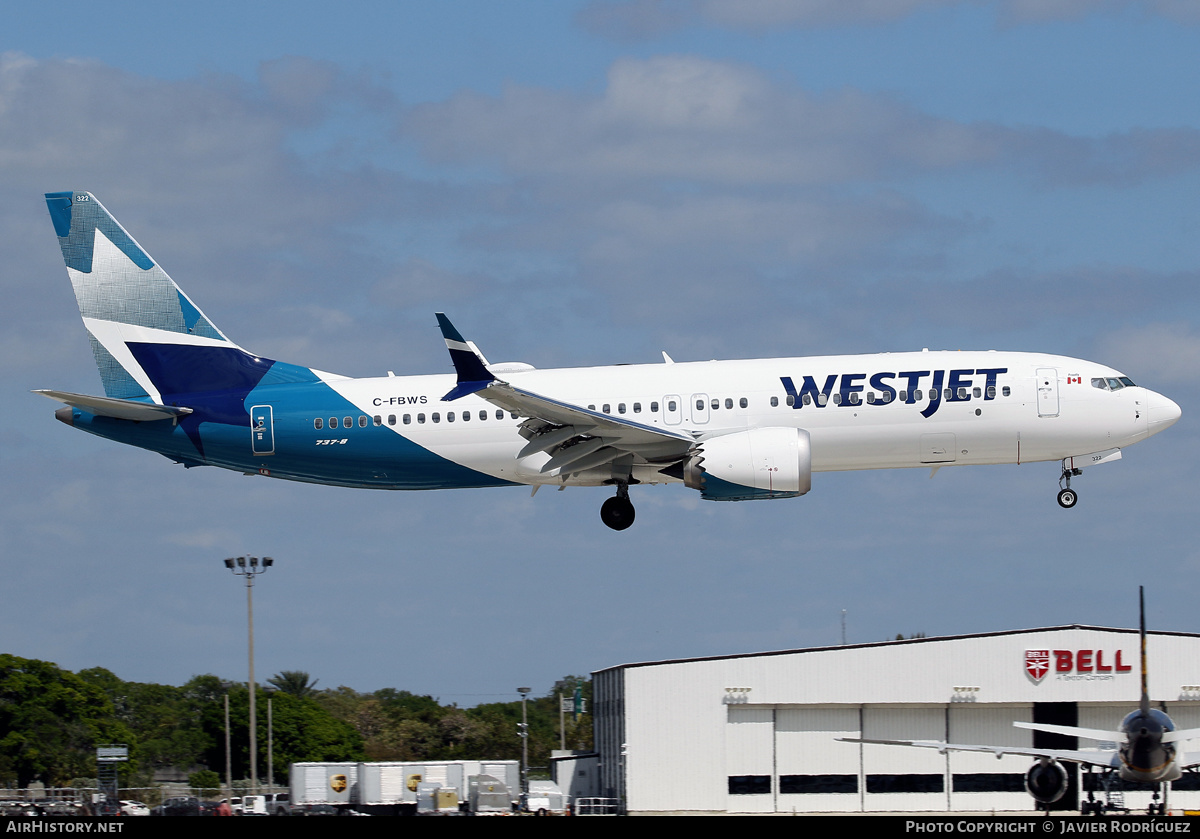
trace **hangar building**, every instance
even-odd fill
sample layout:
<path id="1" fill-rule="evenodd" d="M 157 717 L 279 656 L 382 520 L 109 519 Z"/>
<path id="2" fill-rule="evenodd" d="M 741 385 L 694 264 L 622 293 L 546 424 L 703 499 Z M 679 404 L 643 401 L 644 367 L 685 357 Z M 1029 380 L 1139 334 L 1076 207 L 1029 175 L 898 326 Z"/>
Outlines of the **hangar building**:
<path id="1" fill-rule="evenodd" d="M 623 800 L 628 812 L 747 813 L 913 811 L 1031 811 L 1035 805 L 1023 786 L 1032 758 L 841 742 L 837 737 L 944 741 L 952 743 L 1057 748 L 1095 748 L 1103 744 L 1012 727 L 1017 720 L 1115 730 L 1140 697 L 1139 636 L 1137 630 L 1075 626 L 623 665 L 593 673 L 595 745 L 598 754 L 601 794 Z M 1154 706 L 1168 711 L 1178 728 L 1200 728 L 1200 634 L 1150 632 L 1147 640 L 1150 694 Z M 1200 809 L 1200 777 L 1186 772 L 1168 794 L 1171 808 Z M 1082 771 L 1067 763 L 1071 785 L 1058 808 L 1078 809 Z M 1148 786 L 1124 790 L 1125 805 L 1143 811 L 1152 799 Z"/>

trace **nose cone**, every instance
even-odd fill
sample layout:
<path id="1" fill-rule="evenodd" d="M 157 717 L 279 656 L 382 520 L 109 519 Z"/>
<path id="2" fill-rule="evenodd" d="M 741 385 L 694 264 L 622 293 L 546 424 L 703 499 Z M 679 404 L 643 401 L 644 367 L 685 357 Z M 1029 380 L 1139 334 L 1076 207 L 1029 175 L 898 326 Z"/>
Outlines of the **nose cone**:
<path id="1" fill-rule="evenodd" d="M 1178 421 L 1181 416 L 1181 410 L 1177 403 L 1166 397 L 1155 392 L 1149 392 L 1147 400 L 1148 435 L 1152 435 L 1164 430 Z"/>

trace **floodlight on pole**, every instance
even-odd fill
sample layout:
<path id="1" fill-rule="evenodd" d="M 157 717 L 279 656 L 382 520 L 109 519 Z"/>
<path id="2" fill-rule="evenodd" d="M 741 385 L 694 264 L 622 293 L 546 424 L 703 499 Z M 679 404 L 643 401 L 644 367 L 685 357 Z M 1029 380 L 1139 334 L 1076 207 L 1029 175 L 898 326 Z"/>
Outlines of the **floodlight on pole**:
<path id="1" fill-rule="evenodd" d="M 249 568 L 245 556 L 224 559 L 224 564 L 234 575 L 245 577 L 247 590 L 248 620 L 248 670 L 249 692 L 249 745 L 251 793 L 258 794 L 256 727 L 256 688 L 254 672 L 254 638 L 252 593 L 254 578 L 273 565 L 274 561 L 271 557 L 264 557 L 260 568 L 258 557 L 249 557 Z"/>

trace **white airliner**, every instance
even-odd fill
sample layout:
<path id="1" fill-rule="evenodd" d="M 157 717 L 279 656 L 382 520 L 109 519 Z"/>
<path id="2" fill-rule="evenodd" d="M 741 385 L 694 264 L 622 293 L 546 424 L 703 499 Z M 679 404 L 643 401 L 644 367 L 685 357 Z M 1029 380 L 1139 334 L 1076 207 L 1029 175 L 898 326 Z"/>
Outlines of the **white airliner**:
<path id="1" fill-rule="evenodd" d="M 56 412 L 57 419 L 91 433 L 160 453 L 186 466 L 209 465 L 285 479 L 351 487 L 407 490 L 518 485 L 612 486 L 617 492 L 601 509 L 603 523 L 620 531 L 632 523 L 631 485 L 681 482 L 713 501 L 796 497 L 809 492 L 812 472 L 1061 461 L 1059 504 L 1070 508 L 1077 500 L 1069 481 L 1083 467 L 1120 458 L 1122 449 L 1172 425 L 1181 415 L 1176 403 L 1102 364 L 1055 355 L 1001 352 L 928 352 L 674 363 L 664 352 L 662 364 L 538 370 L 524 363 L 491 364 L 441 313 L 437 317 L 457 374 L 352 379 L 257 356 L 230 342 L 89 192 L 52 192 L 45 196 L 103 382 L 105 398 L 48 390 L 36 391 L 69 406 Z"/>
<path id="2" fill-rule="evenodd" d="M 1185 741 L 1200 739 L 1200 729 L 1178 730 L 1166 712 L 1150 707 L 1143 587 L 1139 587 L 1141 670 L 1141 695 L 1138 709 L 1125 716 L 1117 730 L 1110 731 L 1044 723 L 1014 722 L 1015 727 L 1113 744 L 1109 747 L 1087 750 L 1032 748 L 953 744 L 940 741 L 836 738 L 845 742 L 905 746 L 936 749 L 943 754 L 948 751 L 989 752 L 999 758 L 1007 754 L 1038 758 L 1026 775 L 1026 789 L 1040 804 L 1051 804 L 1061 799 L 1068 787 L 1068 778 L 1061 762 L 1072 762 L 1101 768 L 1107 773 L 1116 773 L 1122 780 L 1135 783 L 1160 784 L 1164 797 L 1160 802 L 1157 793 L 1150 812 L 1165 813 L 1165 784 L 1181 777 L 1183 769 L 1200 765 L 1200 752 L 1180 753 L 1177 745 Z M 1103 811 L 1104 804 L 1094 801 L 1089 790 L 1089 800 L 1083 806 L 1084 813 Z"/>

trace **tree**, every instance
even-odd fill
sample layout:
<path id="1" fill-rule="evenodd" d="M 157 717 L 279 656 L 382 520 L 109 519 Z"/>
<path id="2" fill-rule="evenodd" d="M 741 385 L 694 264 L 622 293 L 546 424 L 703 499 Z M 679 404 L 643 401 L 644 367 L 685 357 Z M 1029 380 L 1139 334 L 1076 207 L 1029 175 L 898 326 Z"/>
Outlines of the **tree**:
<path id="1" fill-rule="evenodd" d="M 266 680 L 280 692 L 301 698 L 311 696 L 315 693 L 315 686 L 319 680 L 310 680 L 309 673 L 302 671 L 282 671 Z"/>
<path id="2" fill-rule="evenodd" d="M 63 783 L 74 777 L 95 775 L 95 746 L 110 743 L 132 743 L 136 740 L 129 727 L 117 719 L 113 704 L 103 689 L 49 662 L 0 654 L 0 773 L 22 786 L 39 779 L 51 785 Z"/>

